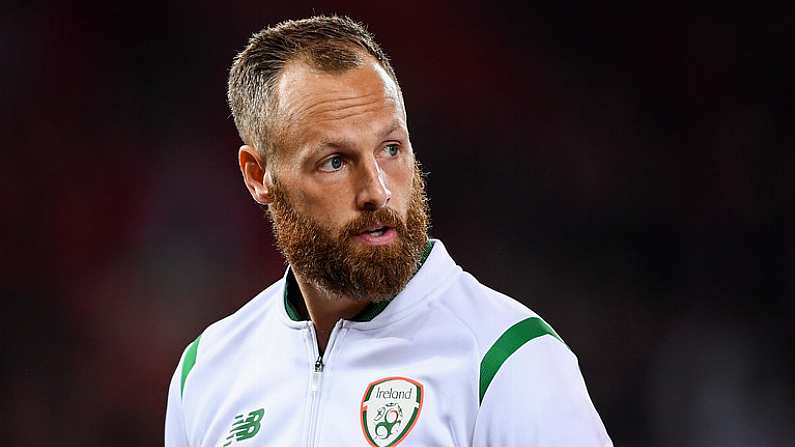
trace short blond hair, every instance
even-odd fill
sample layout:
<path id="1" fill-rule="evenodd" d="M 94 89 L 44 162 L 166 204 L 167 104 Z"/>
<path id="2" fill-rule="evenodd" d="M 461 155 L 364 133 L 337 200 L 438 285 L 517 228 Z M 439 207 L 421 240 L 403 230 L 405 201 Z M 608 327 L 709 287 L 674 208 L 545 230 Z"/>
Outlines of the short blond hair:
<path id="1" fill-rule="evenodd" d="M 397 85 L 397 78 L 387 56 L 372 36 L 363 25 L 346 16 L 316 16 L 306 19 L 285 21 L 256 33 L 250 38 L 246 48 L 235 57 L 229 75 L 227 96 L 237 129 L 244 143 L 253 146 L 266 157 L 272 158 L 279 143 L 275 128 L 275 113 L 278 102 L 276 87 L 284 66 L 291 61 L 302 60 L 316 68 L 332 73 L 341 72 L 360 66 L 368 55 L 377 61 Z"/>

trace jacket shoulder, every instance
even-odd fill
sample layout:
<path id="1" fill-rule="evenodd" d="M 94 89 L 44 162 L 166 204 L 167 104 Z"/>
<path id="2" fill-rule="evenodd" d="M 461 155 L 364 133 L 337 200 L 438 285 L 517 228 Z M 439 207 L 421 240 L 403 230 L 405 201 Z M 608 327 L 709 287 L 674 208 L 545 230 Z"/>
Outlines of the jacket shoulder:
<path id="1" fill-rule="evenodd" d="M 193 370 L 215 363 L 221 357 L 241 344 L 252 331 L 263 324 L 268 324 L 268 316 L 278 312 L 278 305 L 281 301 L 279 296 L 283 289 L 283 279 L 273 284 L 252 298 L 238 310 L 224 318 L 211 324 L 194 340 L 189 344 L 182 356 L 178 370 L 180 378 L 180 394 L 184 394 Z"/>
<path id="2" fill-rule="evenodd" d="M 446 293 L 442 305 L 458 318 L 462 323 L 468 326 L 475 335 L 484 354 L 494 342 L 509 329 L 519 323 L 531 319 L 544 321 L 538 314 L 517 300 L 480 283 L 475 277 L 464 271 Z M 559 338 L 555 332 L 554 337 Z"/>
<path id="3" fill-rule="evenodd" d="M 481 284 L 478 280 L 468 273 L 463 273 L 447 293 L 442 307 L 446 309 L 471 331 L 478 345 L 480 364 L 480 394 L 482 398 L 491 381 L 503 364 L 518 350 L 529 343 L 537 343 L 548 338 L 564 350 L 568 350 L 561 338 L 553 328 L 535 312 L 515 299 Z M 546 351 L 537 351 L 542 354 Z"/>

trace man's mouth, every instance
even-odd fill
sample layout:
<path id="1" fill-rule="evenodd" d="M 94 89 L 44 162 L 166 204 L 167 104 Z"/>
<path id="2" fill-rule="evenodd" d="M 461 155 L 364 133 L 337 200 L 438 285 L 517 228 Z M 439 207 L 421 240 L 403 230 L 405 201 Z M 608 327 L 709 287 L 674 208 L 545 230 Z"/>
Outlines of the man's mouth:
<path id="1" fill-rule="evenodd" d="M 386 226 L 382 226 L 372 229 L 365 230 L 365 232 L 363 232 L 373 236 L 379 237 L 383 235 L 390 228 Z"/>
<path id="2" fill-rule="evenodd" d="M 395 228 L 387 225 L 377 224 L 359 233 L 357 239 L 369 245 L 380 245 L 390 243 L 397 235 Z"/>

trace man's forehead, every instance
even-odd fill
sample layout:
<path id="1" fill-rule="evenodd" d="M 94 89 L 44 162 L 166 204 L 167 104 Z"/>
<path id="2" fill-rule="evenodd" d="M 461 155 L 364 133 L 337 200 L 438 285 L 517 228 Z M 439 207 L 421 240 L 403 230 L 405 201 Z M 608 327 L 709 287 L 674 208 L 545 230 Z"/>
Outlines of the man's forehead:
<path id="1" fill-rule="evenodd" d="M 293 61 L 284 66 L 277 85 L 278 110 L 281 119 L 285 119 L 289 122 L 313 115 L 321 115 L 369 104 L 387 104 L 396 107 L 401 115 L 405 116 L 398 86 L 381 66 L 373 58 L 367 58 L 362 65 L 340 72 L 326 72 L 313 67 L 303 60 Z"/>

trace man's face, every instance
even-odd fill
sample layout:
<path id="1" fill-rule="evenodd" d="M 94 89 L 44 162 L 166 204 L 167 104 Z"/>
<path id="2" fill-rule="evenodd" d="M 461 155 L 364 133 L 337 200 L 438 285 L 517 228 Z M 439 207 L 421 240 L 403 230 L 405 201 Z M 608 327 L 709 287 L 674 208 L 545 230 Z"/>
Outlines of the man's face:
<path id="1" fill-rule="evenodd" d="M 286 65 L 277 87 L 280 145 L 276 163 L 269 164 L 272 198 L 270 212 L 277 244 L 295 270 L 317 286 L 337 294 L 364 300 L 387 299 L 399 292 L 414 272 L 427 239 L 427 216 L 423 182 L 410 144 L 402 102 L 396 85 L 375 61 L 341 73 L 323 73 L 300 61 Z"/>

